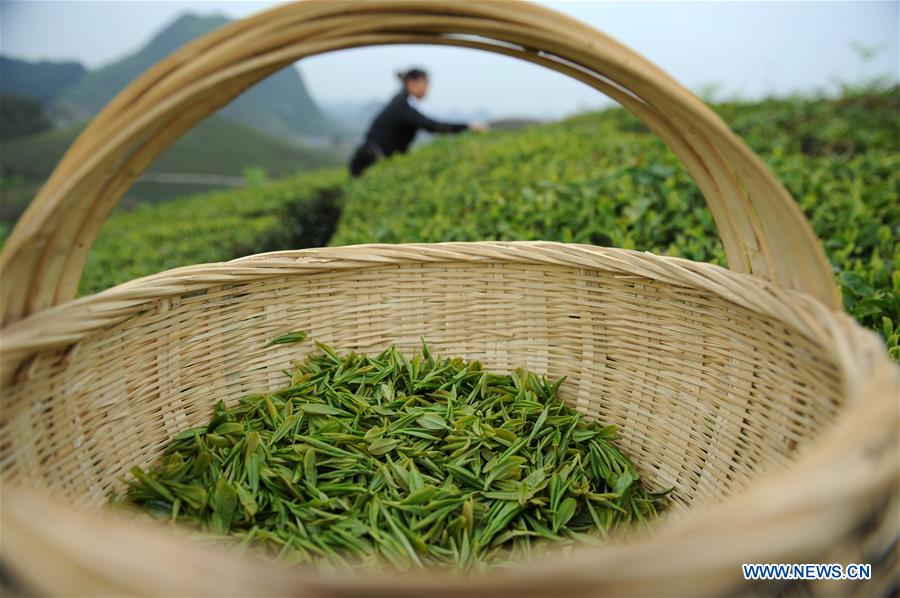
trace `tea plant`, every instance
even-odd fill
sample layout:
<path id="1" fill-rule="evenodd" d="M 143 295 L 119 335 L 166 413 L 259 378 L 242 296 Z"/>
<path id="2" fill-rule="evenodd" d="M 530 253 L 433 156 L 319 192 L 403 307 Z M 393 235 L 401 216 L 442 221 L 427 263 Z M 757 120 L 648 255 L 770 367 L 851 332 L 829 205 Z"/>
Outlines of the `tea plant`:
<path id="1" fill-rule="evenodd" d="M 643 124 L 622 109 L 578 116 L 558 123 L 512 132 L 498 132 L 439 139 L 418 151 L 377 164 L 361 179 L 347 185 L 342 216 L 331 244 L 541 239 L 638 249 L 726 265 L 713 220 L 695 184 L 678 160 Z M 713 106 L 730 126 L 765 160 L 799 203 L 828 254 L 848 312 L 864 325 L 883 334 L 895 359 L 900 359 L 897 325 L 900 320 L 900 241 L 900 87 L 883 93 L 861 92 L 835 100 L 794 98 L 749 104 L 732 103 Z"/>
<path id="2" fill-rule="evenodd" d="M 498 131 L 441 138 L 404 156 L 396 156 L 375 165 L 360 180 L 349 180 L 340 169 L 306 174 L 260 187 L 193 197 L 112 216 L 90 256 L 80 292 L 95 292 L 116 283 L 181 265 L 225 260 L 260 251 L 330 244 L 542 239 L 639 249 L 726 265 L 714 223 L 696 186 L 674 156 L 645 126 L 624 110 L 614 109 L 515 131 Z M 863 325 L 883 335 L 894 358 L 900 360 L 900 274 L 900 118 L 900 87 L 885 91 L 855 90 L 838 99 L 794 98 L 748 103 L 721 103 L 712 107 L 769 165 L 797 201 L 823 244 L 843 295 L 845 309 Z M 334 236 L 329 239 L 339 209 L 343 209 Z"/>
<path id="3" fill-rule="evenodd" d="M 326 170 L 294 177 L 263 186 L 189 197 L 155 205 L 140 205 L 134 211 L 114 213 L 104 226 L 88 259 L 80 287 L 80 294 L 94 293 L 116 284 L 171 268 L 199 263 L 226 261 L 240 256 L 290 247 L 295 248 L 326 245 L 340 211 L 336 201 L 346 175 L 342 170 Z"/>

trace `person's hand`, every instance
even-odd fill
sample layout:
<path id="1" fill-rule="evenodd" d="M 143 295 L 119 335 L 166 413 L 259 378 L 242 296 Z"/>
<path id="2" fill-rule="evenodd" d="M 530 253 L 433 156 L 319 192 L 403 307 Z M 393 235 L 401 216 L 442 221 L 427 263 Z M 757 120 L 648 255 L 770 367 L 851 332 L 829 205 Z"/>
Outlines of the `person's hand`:
<path id="1" fill-rule="evenodd" d="M 477 122 L 469 123 L 469 127 L 471 130 L 480 132 L 489 130 L 489 126 L 487 123 Z"/>

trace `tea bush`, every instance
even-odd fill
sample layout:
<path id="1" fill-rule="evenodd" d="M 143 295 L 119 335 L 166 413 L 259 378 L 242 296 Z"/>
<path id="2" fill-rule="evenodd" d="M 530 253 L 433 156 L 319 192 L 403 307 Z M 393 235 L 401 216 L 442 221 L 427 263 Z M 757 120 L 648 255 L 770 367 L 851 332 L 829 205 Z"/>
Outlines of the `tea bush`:
<path id="1" fill-rule="evenodd" d="M 289 178 L 264 186 L 188 197 L 154 205 L 140 205 L 134 211 L 114 213 L 105 225 L 88 259 L 79 294 L 94 293 L 119 283 L 175 267 L 199 263 L 224 261 L 245 255 L 289 247 L 294 248 L 326 245 L 340 211 L 336 199 L 346 176 L 342 170 L 325 170 Z"/>
<path id="2" fill-rule="evenodd" d="M 498 132 L 439 139 L 418 151 L 377 163 L 363 178 L 347 185 L 342 216 L 331 244 L 535 239 L 581 242 L 645 250 L 725 265 L 724 254 L 711 216 L 697 188 L 674 155 L 637 119 L 620 109 L 578 116 L 558 123 L 512 132 Z M 900 260 L 900 118 L 900 87 L 884 92 L 857 92 L 837 100 L 795 98 L 754 103 L 725 103 L 714 107 L 727 123 L 766 161 L 798 202 L 825 247 L 849 313 L 885 337 L 895 359 L 900 359 L 900 277 L 895 269 Z"/>
<path id="3" fill-rule="evenodd" d="M 186 264 L 225 260 L 255 252 L 329 244 L 541 239 L 624 247 L 725 265 L 713 220 L 696 186 L 673 154 L 640 122 L 622 109 L 613 109 L 513 131 L 497 131 L 440 138 L 410 153 L 382 160 L 357 180 L 348 179 L 341 168 L 305 174 L 259 187 L 192 197 L 115 214 L 105 226 L 89 259 L 80 292 L 90 293 L 130 279 Z M 900 360 L 900 208 L 900 87 L 885 91 L 855 90 L 838 99 L 795 98 L 714 105 L 714 109 L 769 165 L 798 202 L 825 247 L 848 313 L 886 338 L 894 358 Z"/>

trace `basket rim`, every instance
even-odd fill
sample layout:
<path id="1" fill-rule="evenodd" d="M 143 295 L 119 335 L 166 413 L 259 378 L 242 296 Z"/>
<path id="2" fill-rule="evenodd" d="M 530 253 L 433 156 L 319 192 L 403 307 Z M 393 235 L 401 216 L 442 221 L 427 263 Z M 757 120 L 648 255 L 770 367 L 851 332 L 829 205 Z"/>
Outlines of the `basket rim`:
<path id="1" fill-rule="evenodd" d="M 488 241 L 351 245 L 276 251 L 249 255 L 225 262 L 204 263 L 174 268 L 125 282 L 94 294 L 73 299 L 18 320 L 0 329 L 0 361 L 6 362 L 1 384 L 10 382 L 8 363 L 19 363 L 35 352 L 74 344 L 145 309 L 147 304 L 159 299 L 204 291 L 212 287 L 320 271 L 365 268 L 396 264 L 449 262 L 470 263 L 501 262 L 576 267 L 606 271 L 616 274 L 640 276 L 670 284 L 700 288 L 734 304 L 793 325 L 794 330 L 825 346 L 834 342 L 842 376 L 851 376 L 861 364 L 857 363 L 862 343 L 881 342 L 876 334 L 863 328 L 844 312 L 832 310 L 816 298 L 802 291 L 782 287 L 757 275 L 739 272 L 711 263 L 655 254 L 651 252 L 583 244 L 540 241 Z M 841 341 L 851 329 L 856 333 L 850 347 Z M 859 334 L 871 336 L 867 342 Z"/>
<path id="2" fill-rule="evenodd" d="M 729 301 L 788 323 L 828 350 L 840 370 L 846 402 L 836 422 L 819 432 L 789 465 L 763 474 L 765 480 L 745 492 L 734 493 L 715 503 L 705 504 L 663 522 L 650 538 L 601 547 L 578 547 L 565 559 L 554 558 L 517 574 L 516 582 L 527 594 L 565 568 L 569 583 L 594 587 L 612 573 L 621 584 L 641 575 L 632 562 L 648 555 L 663 556 L 695 551 L 700 541 L 709 541 L 728 528 L 751 539 L 747 554 L 771 547 L 772 522 L 779 521 L 779 529 L 794 530 L 792 541 L 782 539 L 783 549 L 809 547 L 809 536 L 827 544 L 858 523 L 860 512 L 847 508 L 877 496 L 897 480 L 898 464 L 883 447 L 895 446 L 900 422 L 890 397 L 897 396 L 900 370 L 889 361 L 876 334 L 861 327 L 846 314 L 832 310 L 805 292 L 782 288 L 759 276 L 734 272 L 718 265 L 630 250 L 544 241 L 483 242 L 376 244 L 270 252 L 219 263 L 188 266 L 133 280 L 93 295 L 76 299 L 20 320 L 3 329 L 3 358 L 8 364 L 15 355 L 74 343 L 128 318 L 156 300 L 219 286 L 292 275 L 408 263 L 515 263 L 582 268 L 648 278 L 707 290 Z M 360 577 L 371 591 L 434 592 L 449 580 L 438 576 L 406 578 L 401 588 L 396 578 Z M 311 574 L 301 583 L 330 592 L 354 583 Z M 458 587 L 497 589 L 514 578 L 503 575 L 488 581 L 478 576 Z M 744 549 L 734 547 L 710 558 L 710 568 Z M 282 573 L 284 588 L 297 588 L 297 578 Z M 825 498 L 820 488 L 843 482 Z M 173 548 L 185 542 L 169 531 Z M 830 517 L 834 526 L 821 526 L 822 517 Z M 69 508 L 67 514 L 73 519 L 84 514 Z M 70 326 L 60 333 L 53 327 L 68 322 Z"/>

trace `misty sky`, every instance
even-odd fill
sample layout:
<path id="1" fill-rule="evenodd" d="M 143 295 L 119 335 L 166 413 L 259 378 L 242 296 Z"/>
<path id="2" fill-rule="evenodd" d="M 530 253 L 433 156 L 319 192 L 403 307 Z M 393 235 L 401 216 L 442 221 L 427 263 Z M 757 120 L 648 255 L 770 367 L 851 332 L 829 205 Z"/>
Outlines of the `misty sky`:
<path id="1" fill-rule="evenodd" d="M 764 95 L 834 89 L 837 81 L 856 82 L 868 77 L 900 74 L 898 35 L 900 28 L 900 2 L 855 0 L 844 2 L 816 1 L 794 2 L 539 2 L 580 19 L 622 41 L 662 67 L 697 93 L 715 83 L 717 97 L 757 98 Z M 385 99 L 396 89 L 395 69 L 418 64 L 430 70 L 432 86 L 423 108 L 436 114 L 485 108 L 495 115 L 558 116 L 602 105 L 607 101 L 599 92 L 551 71 L 513 59 L 471 50 L 425 46 L 395 46 L 348 50 L 306 59 L 298 64 L 313 97 L 321 103 L 349 100 Z M 29 59 L 75 59 L 92 68 L 135 50 L 181 13 L 216 14 L 237 18 L 280 4 L 276 2 L 164 1 L 1 0 L 0 5 L 0 48 L 5 55 Z M 853 43 L 877 50 L 873 58 L 865 62 Z"/>

